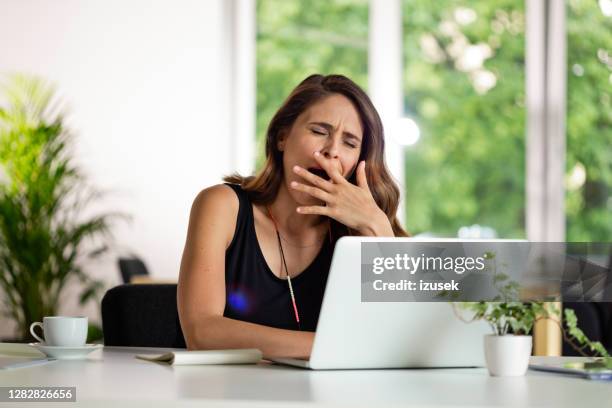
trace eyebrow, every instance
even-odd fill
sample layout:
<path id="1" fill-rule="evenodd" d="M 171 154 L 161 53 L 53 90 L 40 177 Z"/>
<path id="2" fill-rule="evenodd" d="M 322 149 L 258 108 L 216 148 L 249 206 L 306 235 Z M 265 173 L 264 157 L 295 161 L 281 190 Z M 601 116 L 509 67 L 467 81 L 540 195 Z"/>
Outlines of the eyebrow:
<path id="1" fill-rule="evenodd" d="M 310 125 L 317 125 L 322 127 L 329 131 L 333 130 L 334 128 L 331 124 L 324 122 L 309 122 Z M 342 133 L 346 136 L 346 137 L 354 139 L 360 142 L 361 142 L 361 138 L 350 132 L 346 131 Z"/>

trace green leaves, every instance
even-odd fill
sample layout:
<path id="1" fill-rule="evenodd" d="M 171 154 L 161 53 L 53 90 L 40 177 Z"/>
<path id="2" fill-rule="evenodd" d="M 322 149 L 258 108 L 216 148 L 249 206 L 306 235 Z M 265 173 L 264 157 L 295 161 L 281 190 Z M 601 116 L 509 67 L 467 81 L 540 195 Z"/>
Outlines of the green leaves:
<path id="1" fill-rule="evenodd" d="M 455 302 L 451 304 L 457 317 L 467 323 L 479 320 L 484 320 L 489 324 L 494 334 L 499 335 L 505 335 L 510 333 L 518 335 L 526 335 L 530 334 L 536 321 L 543 319 L 550 319 L 558 324 L 565 341 L 581 355 L 588 356 L 584 350 L 588 350 L 599 356 L 605 357 L 604 363 L 612 367 L 612 359 L 603 345 L 599 342 L 590 341 L 582 330 L 578 328 L 578 320 L 573 310 L 566 308 L 564 311 L 565 327 L 558 322 L 560 311 L 554 303 L 558 299 L 551 299 L 553 303 L 540 301 L 536 302 L 520 302 L 519 292 L 520 286 L 515 282 L 510 280 L 507 275 L 498 271 L 494 252 L 487 252 L 482 256 L 488 261 L 485 270 L 493 273 L 492 280 L 493 284 L 499 293 L 492 302 Z M 471 312 L 471 317 L 465 318 L 461 311 Z"/>
<path id="2" fill-rule="evenodd" d="M 406 194 L 407 229 L 414 233 L 427 232 L 454 237 L 460 227 L 475 224 L 491 226 L 503 237 L 524 237 L 525 176 L 524 171 L 525 137 L 524 76 L 525 68 L 524 3 L 506 0 L 486 1 L 466 1 L 444 0 L 433 3 L 423 0 L 403 0 L 404 33 L 404 89 L 406 114 L 415 118 L 421 129 L 421 141 L 406 150 Z M 490 87 L 480 88 L 483 82 L 489 82 Z"/>
<path id="3" fill-rule="evenodd" d="M 572 309 L 566 308 L 564 311 L 565 323 L 567 327 L 567 332 L 564 331 L 564 337 L 576 350 L 582 354 L 584 354 L 584 350 L 587 349 L 595 353 L 600 356 L 610 358 L 609 354 L 603 345 L 597 341 L 596 342 L 590 341 L 581 329 L 577 327 L 578 321 L 574 311 Z"/>
<path id="4" fill-rule="evenodd" d="M 487 251 L 482 255 L 486 260 L 485 271 L 492 273 L 492 283 L 498 293 L 495 297 L 493 302 L 460 302 L 452 304 L 457 314 L 459 308 L 474 313 L 469 321 L 484 320 L 489 323 L 495 335 L 505 335 L 511 333 L 519 335 L 526 335 L 530 334 L 537 319 L 549 317 L 549 310 L 545 306 L 544 302 L 520 302 L 519 290 L 521 286 L 516 282 L 510 280 L 508 275 L 498 270 L 495 251 Z M 506 266 L 503 262 L 500 269 Z"/>
<path id="5" fill-rule="evenodd" d="M 474 313 L 469 321 L 480 320 L 485 320 L 491 327 L 495 335 L 505 335 L 511 333 L 518 335 L 522 334 L 527 335 L 531 333 L 534 324 L 537 318 L 546 317 L 548 316 L 547 312 L 542 303 L 532 302 L 533 303 L 513 302 L 462 302 L 453 304 L 454 307 Z"/>
<path id="6" fill-rule="evenodd" d="M 81 303 L 93 299 L 103 286 L 101 282 L 89 277 L 82 269 L 85 256 L 83 245 L 86 239 L 94 241 L 110 238 L 110 222 L 118 214 L 105 214 L 83 217 L 82 211 L 90 199 L 100 197 L 94 190 L 88 188 L 80 171 L 73 162 L 69 149 L 73 139 L 64 128 L 63 121 L 54 104 L 54 89 L 39 79 L 18 75 L 10 78 L 4 89 L 9 104 L 0 110 L 0 168 L 4 176 L 0 181 L 0 287 L 4 291 L 9 315 L 18 322 L 23 338 L 27 338 L 30 323 L 39 320 L 44 316 L 56 314 L 62 290 L 70 280 L 78 279 L 84 286 L 80 299 Z M 108 246 L 98 242 L 96 248 L 90 255 L 97 256 L 104 252 Z"/>
<path id="7" fill-rule="evenodd" d="M 454 311 L 459 318 L 467 323 L 479 320 L 483 320 L 489 323 L 495 335 L 505 335 L 510 333 L 518 335 L 526 335 L 530 334 L 536 321 L 540 319 L 546 319 L 559 316 L 559 310 L 552 304 L 541 302 L 457 302 L 452 304 Z M 598 356 L 604 357 L 603 364 L 612 369 L 612 358 L 604 346 L 598 341 L 591 341 L 578 326 L 578 320 L 573 310 L 566 307 L 564 311 L 565 327 L 560 325 L 564 340 L 581 355 L 588 356 L 585 349 Z M 471 312 L 471 317 L 467 320 L 460 311 Z M 552 320 L 558 323 L 557 318 Z"/>

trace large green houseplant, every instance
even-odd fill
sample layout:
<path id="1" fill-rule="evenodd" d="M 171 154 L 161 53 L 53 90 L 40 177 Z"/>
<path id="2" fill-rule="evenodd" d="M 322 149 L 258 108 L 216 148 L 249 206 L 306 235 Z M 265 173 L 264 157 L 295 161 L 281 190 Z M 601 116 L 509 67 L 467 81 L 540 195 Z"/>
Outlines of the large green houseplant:
<path id="1" fill-rule="evenodd" d="M 54 88 L 42 80 L 21 75 L 13 75 L 4 80 L 0 113 L 0 286 L 4 303 L 3 313 L 16 322 L 21 340 L 30 340 L 29 327 L 32 322 L 41 321 L 42 317 L 57 314 L 66 285 L 75 279 L 81 283 L 80 305 L 95 298 L 104 285 L 101 281 L 92 278 L 84 270 L 85 260 L 97 257 L 106 251 L 111 218 L 117 214 L 83 216 L 83 209 L 93 200 L 99 197 L 100 193 L 86 185 L 82 171 L 75 165 L 71 150 L 72 137 L 65 128 L 62 114 L 56 101 Z"/>

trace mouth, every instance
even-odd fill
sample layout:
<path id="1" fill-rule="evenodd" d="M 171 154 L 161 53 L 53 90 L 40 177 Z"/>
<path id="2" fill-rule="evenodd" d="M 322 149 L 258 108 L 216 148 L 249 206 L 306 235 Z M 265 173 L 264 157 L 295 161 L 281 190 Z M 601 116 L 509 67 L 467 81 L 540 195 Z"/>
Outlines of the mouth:
<path id="1" fill-rule="evenodd" d="M 330 180 L 330 178 L 326 171 L 320 168 L 310 167 L 307 170 L 313 174 L 325 180 Z"/>

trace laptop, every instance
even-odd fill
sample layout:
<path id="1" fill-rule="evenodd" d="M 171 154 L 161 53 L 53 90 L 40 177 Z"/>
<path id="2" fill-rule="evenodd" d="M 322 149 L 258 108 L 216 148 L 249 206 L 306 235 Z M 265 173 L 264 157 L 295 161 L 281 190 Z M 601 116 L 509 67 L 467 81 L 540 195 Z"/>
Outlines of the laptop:
<path id="1" fill-rule="evenodd" d="M 466 242 L 458 239 L 393 238 L 368 237 L 343 237 L 336 243 L 310 358 L 306 360 L 287 358 L 269 358 L 272 362 L 315 370 L 345 369 L 421 368 L 446 367 L 484 367 L 483 335 L 491 334 L 491 329 L 485 322 L 479 321 L 467 324 L 457 319 L 450 304 L 445 302 L 361 302 L 361 242 Z M 515 240 L 478 240 L 478 242 L 507 242 Z"/>

